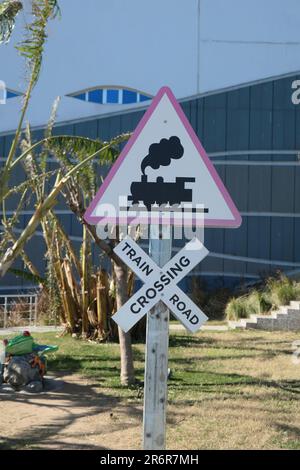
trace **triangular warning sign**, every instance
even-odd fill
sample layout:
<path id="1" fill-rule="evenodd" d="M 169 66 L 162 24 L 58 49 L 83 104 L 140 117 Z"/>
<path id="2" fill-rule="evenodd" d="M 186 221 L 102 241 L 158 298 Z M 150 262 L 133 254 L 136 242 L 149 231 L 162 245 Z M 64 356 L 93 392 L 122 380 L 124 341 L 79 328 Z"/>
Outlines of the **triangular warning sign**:
<path id="1" fill-rule="evenodd" d="M 178 213 L 185 213 L 181 220 L 187 221 L 189 215 L 194 218 L 196 212 L 202 210 L 202 223 L 209 227 L 238 227 L 241 223 L 240 215 L 210 160 L 171 90 L 167 87 L 163 87 L 159 91 L 97 193 L 85 214 L 85 220 L 91 224 L 112 222 L 117 224 L 129 219 L 144 223 L 148 221 L 149 211 L 159 214 L 160 207 L 176 215 L 170 218 L 170 223 L 178 223 Z"/>

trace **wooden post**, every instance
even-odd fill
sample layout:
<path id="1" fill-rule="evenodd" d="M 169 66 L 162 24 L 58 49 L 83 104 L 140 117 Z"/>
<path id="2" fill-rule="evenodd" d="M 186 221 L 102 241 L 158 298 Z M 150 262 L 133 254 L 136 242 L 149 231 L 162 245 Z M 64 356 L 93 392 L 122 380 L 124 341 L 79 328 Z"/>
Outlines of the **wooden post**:
<path id="1" fill-rule="evenodd" d="M 5 328 L 7 327 L 8 311 L 8 299 L 6 295 L 4 298 L 4 322 L 3 327 Z"/>
<path id="2" fill-rule="evenodd" d="M 143 446 L 144 450 L 161 450 L 165 449 L 167 393 L 168 359 L 169 327 L 169 311 L 161 301 L 147 314 L 146 355 L 145 366 L 144 401 L 143 430 Z M 150 229 L 149 254 L 154 261 L 161 267 L 168 262 L 171 257 L 172 251 L 172 238 L 170 232 L 170 226 L 164 227 L 160 230 L 159 226 L 153 225 Z M 165 234 L 168 238 L 162 239 Z"/>
<path id="3" fill-rule="evenodd" d="M 38 308 L 38 296 L 39 295 L 35 294 L 34 311 L 34 324 L 35 328 L 37 326 L 37 322 Z"/>
<path id="4" fill-rule="evenodd" d="M 29 300 L 29 323 L 30 327 L 32 325 L 32 321 L 33 307 L 33 297 L 34 296 L 30 295 Z"/>

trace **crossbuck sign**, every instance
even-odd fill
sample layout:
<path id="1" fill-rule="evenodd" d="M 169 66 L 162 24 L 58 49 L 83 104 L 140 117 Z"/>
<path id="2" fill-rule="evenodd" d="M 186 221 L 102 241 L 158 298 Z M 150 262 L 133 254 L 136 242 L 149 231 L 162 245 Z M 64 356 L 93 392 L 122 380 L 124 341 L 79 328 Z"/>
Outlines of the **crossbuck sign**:
<path id="1" fill-rule="evenodd" d="M 114 250 L 124 263 L 129 266 L 134 273 L 145 283 L 143 287 L 130 298 L 112 318 L 120 326 L 123 331 L 128 332 L 159 300 L 163 301 L 181 323 L 191 332 L 196 332 L 207 319 L 207 317 L 190 299 L 177 285 L 188 273 L 192 269 L 207 256 L 208 251 L 200 241 L 196 238 L 191 241 L 182 249 L 161 269 L 130 237 L 126 237 Z"/>

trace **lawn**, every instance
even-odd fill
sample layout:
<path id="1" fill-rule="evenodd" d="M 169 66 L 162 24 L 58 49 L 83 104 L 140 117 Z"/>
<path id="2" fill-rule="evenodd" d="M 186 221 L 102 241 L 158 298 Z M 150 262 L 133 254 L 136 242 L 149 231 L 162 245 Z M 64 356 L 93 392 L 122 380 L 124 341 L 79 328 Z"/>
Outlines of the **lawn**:
<path id="1" fill-rule="evenodd" d="M 168 449 L 300 449 L 300 366 L 292 362 L 292 343 L 300 338 L 300 333 L 232 331 L 228 332 L 202 332 L 193 336 L 177 333 L 170 336 L 169 363 L 173 373 L 169 382 L 169 393 L 167 443 Z M 14 447 L 48 448 L 49 442 L 59 440 L 61 448 L 69 448 L 81 432 L 81 444 L 89 448 L 138 448 L 140 444 L 143 392 L 141 384 L 129 389 L 119 386 L 119 352 L 117 344 L 99 344 L 85 343 L 69 337 L 58 338 L 52 333 L 35 335 L 38 342 L 58 344 L 60 350 L 49 358 L 49 370 L 52 374 L 63 373 L 67 376 L 81 377 L 86 386 L 93 390 L 84 404 L 79 402 L 85 398 L 84 386 L 77 390 L 75 407 L 81 406 L 77 426 L 72 419 L 67 426 L 60 427 L 58 415 L 49 418 L 52 428 L 54 420 L 57 428 L 47 439 L 38 434 L 37 441 L 29 445 L 30 433 L 22 437 L 15 431 L 11 437 L 8 432 L 2 439 L 2 448 Z M 142 344 L 134 344 L 137 379 L 143 381 L 144 349 Z M 65 403 L 68 398 L 65 393 L 59 407 L 72 407 L 72 402 Z M 17 400 L 17 407 L 22 407 L 22 398 Z M 39 406 L 45 407 L 45 395 Z M 44 431 L 48 424 L 44 422 L 40 426 Z M 83 432 L 88 418 L 89 428 Z M 36 401 L 30 402 L 38 410 Z M 0 405 L 0 417 L 3 412 Z"/>

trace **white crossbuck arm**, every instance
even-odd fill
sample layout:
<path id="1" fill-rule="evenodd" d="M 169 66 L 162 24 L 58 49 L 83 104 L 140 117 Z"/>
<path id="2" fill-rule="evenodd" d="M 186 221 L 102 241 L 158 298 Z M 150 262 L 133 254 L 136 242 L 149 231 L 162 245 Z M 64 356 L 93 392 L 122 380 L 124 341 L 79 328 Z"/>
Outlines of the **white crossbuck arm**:
<path id="1" fill-rule="evenodd" d="M 117 255 L 124 261 L 145 284 L 142 288 L 129 299 L 113 317 L 114 321 L 126 332 L 130 330 L 159 300 L 163 301 L 174 314 L 183 324 L 189 331 L 194 332 L 198 330 L 203 323 L 207 320 L 206 316 L 177 285 L 180 280 L 201 261 L 207 256 L 208 251 L 200 241 L 196 238 L 191 241 L 179 252 L 162 268 L 156 265 L 150 257 L 130 237 L 126 237 L 114 250 Z"/>

